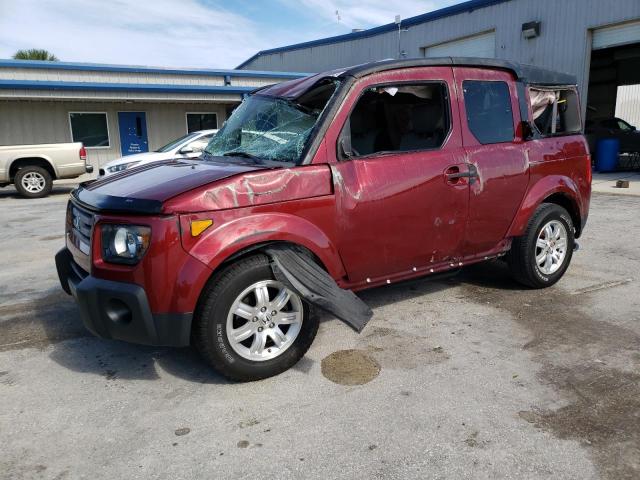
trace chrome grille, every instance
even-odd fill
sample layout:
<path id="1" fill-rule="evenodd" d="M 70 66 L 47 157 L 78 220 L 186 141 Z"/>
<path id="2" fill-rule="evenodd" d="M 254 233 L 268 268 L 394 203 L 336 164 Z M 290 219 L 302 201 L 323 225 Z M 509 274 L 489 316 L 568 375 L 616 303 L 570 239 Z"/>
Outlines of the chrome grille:
<path id="1" fill-rule="evenodd" d="M 85 255 L 90 255 L 91 236 L 94 219 L 92 213 L 80 208 L 72 203 L 70 203 L 68 208 L 67 217 L 67 230 L 69 235 L 69 239 L 73 245 Z"/>

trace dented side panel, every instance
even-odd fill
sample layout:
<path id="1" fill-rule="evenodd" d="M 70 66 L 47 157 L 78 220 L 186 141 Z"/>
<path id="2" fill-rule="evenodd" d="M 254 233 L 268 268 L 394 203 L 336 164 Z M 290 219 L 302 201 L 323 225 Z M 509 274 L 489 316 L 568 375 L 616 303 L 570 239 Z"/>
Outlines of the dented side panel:
<path id="1" fill-rule="evenodd" d="M 345 271 L 335 243 L 335 204 L 333 196 L 330 195 L 269 205 L 248 207 L 212 212 L 203 212 L 180 215 L 182 243 L 184 249 L 212 269 L 216 268 L 231 256 L 250 247 L 271 242 L 287 242 L 303 246 L 316 255 L 334 279 L 340 282 L 345 276 Z M 212 219 L 214 224 L 197 237 L 191 236 L 190 229 L 191 220 Z"/>
<path id="2" fill-rule="evenodd" d="M 469 179 L 461 178 L 454 182 L 447 180 L 447 170 L 454 167 L 464 172 L 466 167 L 452 69 L 447 67 L 431 67 L 386 72 L 369 76 L 357 82 L 347 98 L 326 136 L 326 153 L 331 162 L 335 157 L 335 147 L 341 131 L 360 93 L 369 86 L 399 82 L 441 81 L 447 84 L 451 128 L 443 146 L 432 150 L 389 153 L 335 162 L 332 167 L 337 209 L 340 213 L 335 220 L 337 224 L 337 242 L 351 281 L 358 284 L 362 282 L 375 283 L 379 276 L 388 279 L 399 276 L 410 276 L 423 267 L 429 267 L 459 260 L 466 227 L 469 197 Z"/>
<path id="3" fill-rule="evenodd" d="M 186 193 L 166 202 L 162 211 L 168 214 L 190 212 L 222 210 L 247 207 L 291 201 L 328 195 L 332 193 L 331 175 L 328 165 L 311 165 L 305 166 L 264 170 L 246 173 L 227 178 Z"/>

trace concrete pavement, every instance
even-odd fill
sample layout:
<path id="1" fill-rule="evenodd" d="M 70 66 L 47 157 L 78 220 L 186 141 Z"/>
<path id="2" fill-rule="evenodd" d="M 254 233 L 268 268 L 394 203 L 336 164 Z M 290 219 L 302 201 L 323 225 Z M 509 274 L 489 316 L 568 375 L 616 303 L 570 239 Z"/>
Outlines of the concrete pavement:
<path id="1" fill-rule="evenodd" d="M 53 196 L 31 201 L 15 197 L 8 189 L 0 190 L 1 246 L 0 293 L 0 479 L 226 478 L 340 478 L 349 479 L 396 478 L 632 479 L 640 477 L 640 299 L 638 287 L 640 222 L 638 197 L 596 194 L 582 243 L 565 278 L 551 289 L 531 291 L 512 283 L 500 261 L 466 268 L 460 276 L 444 281 L 415 281 L 364 292 L 361 297 L 374 309 L 375 316 L 360 336 L 325 314 L 313 347 L 295 368 L 277 377 L 249 384 L 231 384 L 205 366 L 190 349 L 151 348 L 94 338 L 81 326 L 76 305 L 58 286 L 52 255 L 62 246 L 67 188 L 57 187 Z M 363 385 L 346 385 L 351 365 L 360 358 L 377 364 Z M 346 359 L 336 383 L 322 375 L 330 363 Z"/>

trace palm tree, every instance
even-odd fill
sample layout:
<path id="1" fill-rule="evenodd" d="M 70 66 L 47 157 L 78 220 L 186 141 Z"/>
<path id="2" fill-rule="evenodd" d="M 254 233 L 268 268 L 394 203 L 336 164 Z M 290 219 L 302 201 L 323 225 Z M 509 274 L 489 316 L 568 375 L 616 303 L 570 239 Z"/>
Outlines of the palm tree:
<path id="1" fill-rule="evenodd" d="M 57 57 L 46 50 L 42 49 L 30 49 L 26 50 L 19 50 L 13 55 L 13 59 L 22 60 L 31 60 L 52 61 L 56 61 L 60 60 Z"/>

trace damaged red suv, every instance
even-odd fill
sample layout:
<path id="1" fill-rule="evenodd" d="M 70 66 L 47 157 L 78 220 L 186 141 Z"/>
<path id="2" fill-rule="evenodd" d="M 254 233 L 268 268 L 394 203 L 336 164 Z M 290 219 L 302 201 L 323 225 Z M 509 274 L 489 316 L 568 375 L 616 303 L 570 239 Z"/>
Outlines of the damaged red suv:
<path id="1" fill-rule="evenodd" d="M 87 328 L 100 337 L 153 345 L 184 346 L 194 344 L 211 365 L 232 380 L 253 380 L 273 376 L 293 366 L 305 353 L 317 333 L 318 321 L 308 308 L 313 304 L 328 310 L 360 332 L 372 313 L 352 291 L 457 269 L 465 265 L 505 255 L 516 281 L 535 289 L 552 285 L 564 275 L 588 216 L 591 180 L 589 151 L 581 131 L 580 106 L 573 76 L 497 60 L 444 58 L 379 62 L 315 75 L 263 88 L 246 98 L 208 145 L 202 159 L 164 161 L 141 166 L 101 180 L 86 183 L 73 191 L 68 205 L 65 248 L 55 257 L 62 288 L 75 297 Z"/>

